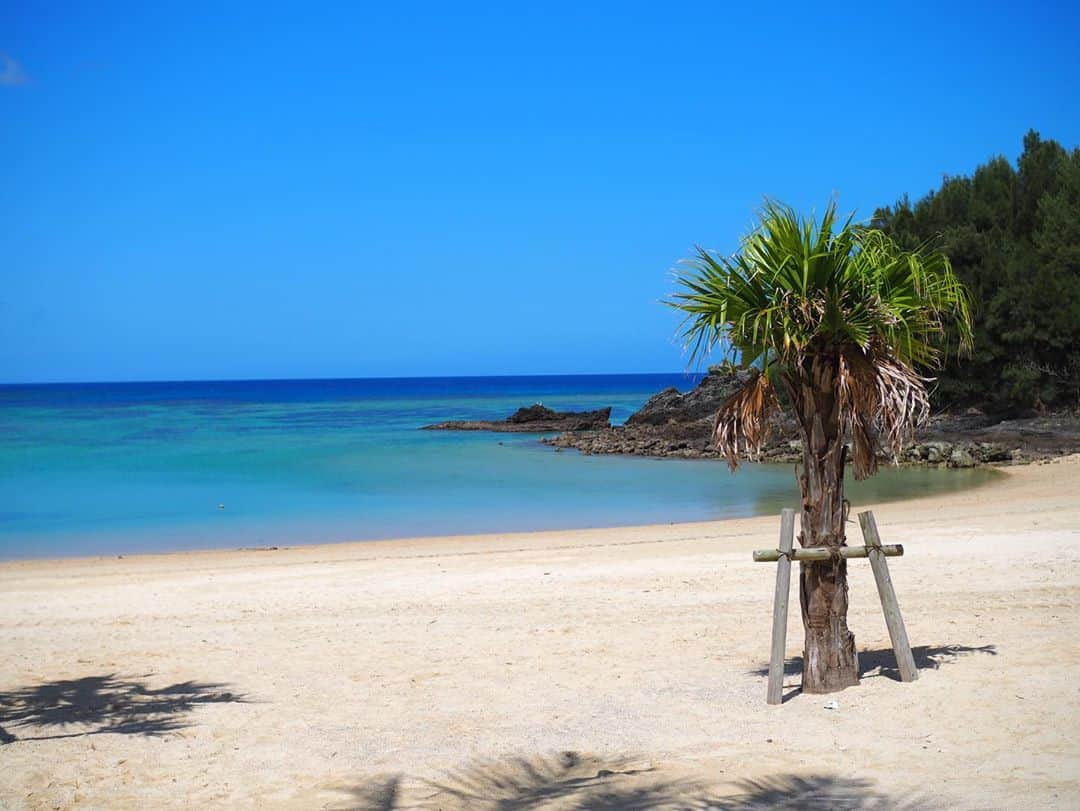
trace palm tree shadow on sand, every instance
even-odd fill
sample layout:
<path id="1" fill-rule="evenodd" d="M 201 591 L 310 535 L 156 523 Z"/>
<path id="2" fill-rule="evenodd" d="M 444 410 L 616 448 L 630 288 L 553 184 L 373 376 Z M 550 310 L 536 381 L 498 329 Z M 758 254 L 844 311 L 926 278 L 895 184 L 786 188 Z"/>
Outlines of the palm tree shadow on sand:
<path id="1" fill-rule="evenodd" d="M 21 740 L 44 740 L 102 734 L 120 734 L 153 736 L 182 729 L 190 725 L 184 718 L 200 704 L 246 702 L 245 697 L 225 689 L 228 685 L 188 681 L 153 689 L 140 677 L 126 679 L 110 674 L 69 680 L 60 680 L 0 693 L 0 743 L 6 744 Z M 53 734 L 33 734 L 54 730 Z"/>
<path id="2" fill-rule="evenodd" d="M 917 670 L 935 670 L 964 656 L 978 654 L 997 655 L 996 645 L 990 644 L 982 646 L 950 645 L 936 646 L 919 646 L 911 648 Z M 860 677 L 865 678 L 884 677 L 897 681 L 901 680 L 895 653 L 891 647 L 860 651 L 858 655 Z M 785 660 L 784 676 L 792 676 L 802 674 L 803 660 L 802 655 Z M 767 664 L 750 671 L 752 675 L 767 677 L 769 668 Z M 801 692 L 801 688 L 797 687 L 783 696 L 785 702 Z"/>
<path id="3" fill-rule="evenodd" d="M 400 774 L 381 774 L 343 789 L 341 802 L 327 807 L 357 811 L 394 811 L 407 808 L 427 810 L 525 811 L 532 808 L 571 811 L 643 811 L 649 809 L 693 811 L 747 809 L 929 809 L 942 806 L 917 797 L 904 798 L 882 794 L 868 780 L 822 775 L 809 776 L 781 775 L 761 780 L 745 780 L 726 785 L 721 793 L 699 780 L 662 775 L 645 761 L 628 758 L 605 759 L 565 751 L 555 756 L 476 761 L 437 780 L 413 778 Z"/>

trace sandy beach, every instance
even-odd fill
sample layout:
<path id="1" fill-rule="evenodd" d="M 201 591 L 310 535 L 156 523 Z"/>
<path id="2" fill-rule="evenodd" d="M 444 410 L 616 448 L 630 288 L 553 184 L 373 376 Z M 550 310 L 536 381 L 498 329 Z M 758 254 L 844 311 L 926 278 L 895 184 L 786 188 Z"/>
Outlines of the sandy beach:
<path id="1" fill-rule="evenodd" d="M 0 702 L 6 744 L 0 745 L 0 805 L 4 808 L 580 808 L 835 807 L 1076 807 L 1080 802 L 1080 643 L 1080 455 L 1044 464 L 1004 469 L 995 482 L 957 495 L 872 506 L 885 542 L 905 544 L 906 555 L 889 562 L 921 675 L 917 683 L 900 683 L 868 564 L 851 563 L 851 620 L 864 673 L 861 685 L 830 697 L 799 695 L 795 660 L 782 707 L 764 702 L 775 565 L 752 563 L 750 550 L 776 545 L 776 517 L 708 523 L 129 557 L 16 562 L 0 565 Z M 789 623 L 788 656 L 799 657 L 803 634 L 795 601 Z M 853 524 L 848 542 L 862 543 Z"/>

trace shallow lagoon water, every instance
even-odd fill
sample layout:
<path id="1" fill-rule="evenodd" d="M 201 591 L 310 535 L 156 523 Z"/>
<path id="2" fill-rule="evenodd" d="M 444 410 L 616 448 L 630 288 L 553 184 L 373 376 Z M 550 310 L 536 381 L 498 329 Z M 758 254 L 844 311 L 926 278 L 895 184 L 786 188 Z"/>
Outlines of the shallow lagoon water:
<path id="1" fill-rule="evenodd" d="M 421 425 L 449 419 L 496 419 L 535 401 L 561 410 L 613 406 L 612 421 L 621 422 L 655 392 L 669 384 L 687 390 L 697 381 L 686 375 L 610 375 L 598 376 L 0 386 L 0 557 L 13 558 L 153 552 L 200 548 L 283 545 L 346 540 L 696 521 L 764 514 L 798 503 L 791 465 L 745 465 L 732 475 L 721 462 L 581 455 L 547 448 L 533 435 L 420 431 Z M 883 469 L 876 478 L 850 486 L 852 505 L 962 489 L 988 481 L 994 470 Z"/>

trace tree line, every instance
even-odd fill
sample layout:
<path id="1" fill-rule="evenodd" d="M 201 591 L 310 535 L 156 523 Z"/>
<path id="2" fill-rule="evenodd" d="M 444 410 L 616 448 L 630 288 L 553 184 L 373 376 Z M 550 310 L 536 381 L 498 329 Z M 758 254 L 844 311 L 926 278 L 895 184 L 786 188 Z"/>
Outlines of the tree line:
<path id="1" fill-rule="evenodd" d="M 938 408 L 977 406 L 999 414 L 1015 414 L 1070 409 L 1080 406 L 1080 147 L 1070 150 L 1032 130 L 1023 139 L 1023 151 L 1014 167 L 1005 157 L 997 157 L 978 167 L 971 176 L 946 177 L 939 188 L 913 203 L 906 197 L 875 212 L 872 225 L 885 231 L 906 249 L 929 245 L 942 251 L 950 258 L 954 271 L 972 294 L 974 345 L 969 356 L 951 359 L 940 371 L 933 399 Z"/>

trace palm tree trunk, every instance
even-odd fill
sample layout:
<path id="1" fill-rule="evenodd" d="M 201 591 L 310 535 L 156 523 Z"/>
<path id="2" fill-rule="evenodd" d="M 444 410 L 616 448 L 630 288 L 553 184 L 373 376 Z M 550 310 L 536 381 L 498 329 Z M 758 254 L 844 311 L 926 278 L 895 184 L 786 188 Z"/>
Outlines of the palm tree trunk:
<path id="1" fill-rule="evenodd" d="M 833 380 L 835 366 L 815 361 L 808 384 L 800 387 L 797 406 L 803 444 L 803 468 L 799 476 L 803 507 L 799 542 L 802 547 L 827 547 L 837 549 L 845 544 L 844 472 L 846 451 L 841 433 Z M 848 594 L 846 561 L 837 556 L 829 562 L 801 562 L 800 601 L 805 634 L 803 669 L 803 691 L 807 693 L 830 693 L 858 684 L 859 672 L 854 637 L 847 626 Z"/>

